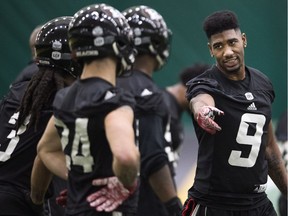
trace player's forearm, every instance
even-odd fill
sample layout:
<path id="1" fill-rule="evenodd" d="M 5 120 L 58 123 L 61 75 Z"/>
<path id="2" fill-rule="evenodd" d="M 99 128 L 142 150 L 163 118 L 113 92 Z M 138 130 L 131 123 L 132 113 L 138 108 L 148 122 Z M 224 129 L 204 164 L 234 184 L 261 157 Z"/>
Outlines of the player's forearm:
<path id="1" fill-rule="evenodd" d="M 126 188 L 131 188 L 129 187 L 134 186 L 139 170 L 140 165 L 140 158 L 138 150 L 135 150 L 134 154 L 131 155 L 133 156 L 129 159 L 114 158 L 113 165 L 113 170 L 115 174 L 122 183 Z"/>
<path id="2" fill-rule="evenodd" d="M 282 156 L 279 148 L 276 142 L 276 141 L 273 130 L 272 121 L 270 121 L 268 129 L 267 138 L 267 144 L 265 152 L 265 155 L 268 162 L 268 173 L 271 178 L 281 192 L 287 197 L 287 184 L 288 179 L 287 178 L 287 174 Z"/>
<path id="3" fill-rule="evenodd" d="M 67 180 L 67 169 L 65 160 L 65 156 L 63 152 L 62 151 L 50 152 L 41 152 L 41 150 L 38 154 L 45 165 L 53 174 L 65 180 Z"/>
<path id="4" fill-rule="evenodd" d="M 269 175 L 275 184 L 282 193 L 287 197 L 287 189 L 288 191 L 287 184 L 288 184 L 287 181 L 288 178 L 287 173 L 285 169 L 284 162 L 281 157 L 281 155 L 271 153 L 267 158 L 268 162 L 268 171 Z"/>
<path id="5" fill-rule="evenodd" d="M 172 199 L 173 198 L 177 197 L 177 194 L 173 179 L 169 168 L 167 164 L 149 176 L 149 183 L 155 193 L 163 203 L 168 201 Z"/>
<path id="6" fill-rule="evenodd" d="M 31 177 L 31 193 L 30 195 L 33 202 L 33 203 L 38 204 L 40 204 L 44 202 L 44 198 L 50 183 L 53 175 L 52 174 L 45 166 L 38 156 L 36 156 L 33 167 Z"/>

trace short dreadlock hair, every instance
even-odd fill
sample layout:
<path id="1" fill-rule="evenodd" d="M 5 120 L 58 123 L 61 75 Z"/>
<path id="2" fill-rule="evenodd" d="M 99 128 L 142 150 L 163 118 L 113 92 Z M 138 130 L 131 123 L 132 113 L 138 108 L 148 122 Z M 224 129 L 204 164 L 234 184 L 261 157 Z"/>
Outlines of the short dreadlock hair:
<path id="1" fill-rule="evenodd" d="M 239 29 L 238 19 L 235 13 L 231 11 L 227 10 L 222 10 L 224 11 L 217 11 L 205 18 L 203 25 L 203 30 L 204 30 L 206 34 L 208 39 L 210 39 L 211 36 L 215 34 L 220 33 L 226 30 L 235 29 Z"/>
<path id="2" fill-rule="evenodd" d="M 191 66 L 185 68 L 180 72 L 179 77 L 180 80 L 183 85 L 185 86 L 188 81 L 192 79 L 206 71 L 206 70 L 210 68 L 210 65 L 205 63 L 196 63 Z"/>

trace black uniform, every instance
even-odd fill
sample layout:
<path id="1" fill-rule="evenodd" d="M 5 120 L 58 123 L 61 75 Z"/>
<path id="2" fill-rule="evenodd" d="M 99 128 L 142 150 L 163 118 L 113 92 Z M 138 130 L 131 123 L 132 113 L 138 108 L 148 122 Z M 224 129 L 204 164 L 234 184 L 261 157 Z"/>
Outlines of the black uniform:
<path id="1" fill-rule="evenodd" d="M 24 197 L 30 192 L 31 173 L 35 157 L 37 153 L 36 150 L 38 142 L 40 139 L 52 114 L 52 107 L 49 108 L 41 113 L 41 120 L 35 132 L 33 125 L 27 130 L 26 126 L 21 128 L 16 136 L 15 129 L 18 117 L 17 109 L 19 108 L 22 98 L 29 83 L 33 75 L 39 70 L 37 65 L 31 61 L 21 72 L 14 82 L 10 87 L 9 92 L 4 97 L 1 102 L 0 125 L 0 172 L 2 173 L 0 176 L 0 215 L 14 214 L 23 215 L 33 215 L 25 200 L 28 197 Z M 64 215 L 64 208 L 56 204 L 56 197 L 60 191 L 66 188 L 66 181 L 58 178 L 54 177 L 48 193 L 51 198 L 45 201 L 45 215 L 59 216 Z"/>
<path id="2" fill-rule="evenodd" d="M 138 212 L 138 216 L 155 216 L 163 216 L 168 214 L 164 206 L 160 200 L 156 195 L 149 184 L 148 178 L 152 174 L 160 169 L 166 164 L 168 164 L 168 159 L 165 150 L 164 131 L 167 119 L 167 110 L 163 98 L 162 91 L 158 88 L 150 77 L 142 72 L 138 71 L 133 71 L 132 75 L 127 77 L 121 77 L 117 79 L 117 85 L 124 88 L 133 94 L 136 101 L 135 115 L 136 121 L 135 127 L 137 142 L 141 156 L 140 181 L 140 190 Z"/>
<path id="3" fill-rule="evenodd" d="M 68 159 L 66 161 L 69 169 L 68 178 L 68 195 L 66 211 L 66 215 L 111 215 L 111 213 L 100 213 L 95 211 L 95 208 L 91 208 L 86 200 L 87 196 L 99 189 L 99 187 L 92 186 L 92 179 L 114 176 L 112 168 L 112 162 L 113 156 L 105 134 L 104 119 L 110 112 L 124 105 L 128 105 L 133 108 L 135 103 L 132 97 L 121 89 L 113 87 L 109 82 L 99 78 L 89 78 L 82 80 L 78 80 L 68 88 L 59 91 L 56 96 L 54 102 L 54 113 L 56 120 L 56 125 L 59 133 L 62 138 L 62 146 Z M 131 214 L 136 213 L 137 203 L 137 195 L 132 196 L 114 211 L 117 211 Z"/>
<path id="4" fill-rule="evenodd" d="M 181 121 L 183 110 L 181 106 L 179 104 L 176 99 L 170 92 L 165 89 L 163 91 L 163 95 L 164 101 L 169 111 L 169 115 L 167 121 L 167 123 L 165 129 L 165 134 L 164 136 L 167 144 L 166 149 L 168 150 L 166 150 L 170 164 L 171 169 L 173 172 L 173 176 L 175 176 L 175 169 L 177 166 L 177 164 L 179 157 L 178 153 L 179 149 L 183 142 L 184 136 L 184 130 L 183 125 Z"/>
<path id="5" fill-rule="evenodd" d="M 224 112 L 224 116 L 216 116 L 215 120 L 223 129 L 214 135 L 207 134 L 193 119 L 194 125 L 199 144 L 197 167 L 194 185 L 189 191 L 189 197 L 191 197 L 199 203 L 212 208 L 222 208 L 234 210 L 241 209 L 250 209 L 265 205 L 269 202 L 265 192 L 267 180 L 268 169 L 267 162 L 265 158 L 265 149 L 267 142 L 267 135 L 268 125 L 271 119 L 271 105 L 274 99 L 274 93 L 272 85 L 266 76 L 255 69 L 246 66 L 246 75 L 244 80 L 240 81 L 233 81 L 228 79 L 220 72 L 216 66 L 215 66 L 196 78 L 188 82 L 187 98 L 190 101 L 192 97 L 200 93 L 208 93 L 214 98 L 216 107 Z"/>
<path id="6" fill-rule="evenodd" d="M 8 93 L 1 102 L 0 122 L 0 174 L 0 215 L 7 215 L 11 214 L 16 215 L 34 215 L 26 201 L 26 196 L 30 190 L 30 180 L 34 159 L 37 153 L 36 151 L 36 147 L 41 136 L 52 113 L 52 110 L 44 110 L 41 114 L 41 124 L 39 124 L 36 132 L 33 126 L 27 129 L 27 125 L 29 122 L 29 118 L 25 121 L 25 125 L 22 125 L 16 134 L 15 127 L 17 123 L 18 115 L 17 110 L 29 81 L 14 83 L 10 88 Z"/>

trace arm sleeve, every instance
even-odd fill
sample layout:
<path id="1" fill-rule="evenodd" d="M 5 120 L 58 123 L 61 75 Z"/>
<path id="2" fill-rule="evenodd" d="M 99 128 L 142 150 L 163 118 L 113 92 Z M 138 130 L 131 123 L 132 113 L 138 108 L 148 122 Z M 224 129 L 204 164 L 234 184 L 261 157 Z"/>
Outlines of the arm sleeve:
<path id="1" fill-rule="evenodd" d="M 142 177 L 147 178 L 153 173 L 162 168 L 166 164 L 168 164 L 168 158 L 164 148 L 164 144 L 163 125 L 162 118 L 158 115 L 152 114 L 148 114 L 140 117 L 139 122 L 139 132 L 140 130 L 139 139 L 139 149 L 141 156 L 141 173 Z"/>

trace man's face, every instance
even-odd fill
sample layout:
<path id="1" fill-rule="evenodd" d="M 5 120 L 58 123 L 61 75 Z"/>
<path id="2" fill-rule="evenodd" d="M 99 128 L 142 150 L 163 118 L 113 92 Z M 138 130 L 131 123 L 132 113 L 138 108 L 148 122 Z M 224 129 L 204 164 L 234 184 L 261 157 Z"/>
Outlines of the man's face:
<path id="1" fill-rule="evenodd" d="M 210 52 L 215 58 L 217 63 L 218 68 L 227 75 L 238 74 L 245 71 L 244 64 L 244 48 L 246 45 L 246 38 L 245 34 L 241 34 L 240 30 L 230 29 L 232 30 L 227 30 L 220 33 L 215 34 L 211 36 L 208 46 L 209 46 Z"/>

